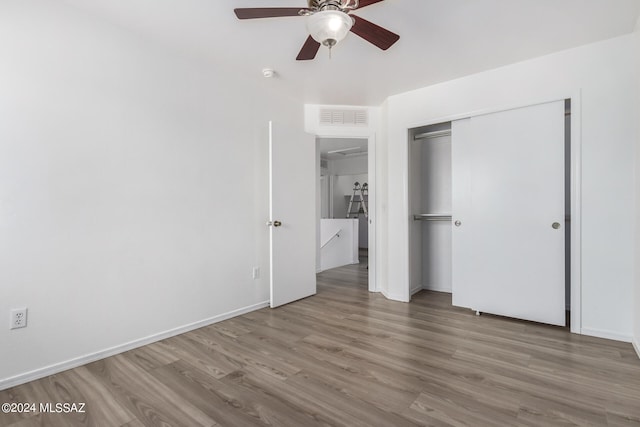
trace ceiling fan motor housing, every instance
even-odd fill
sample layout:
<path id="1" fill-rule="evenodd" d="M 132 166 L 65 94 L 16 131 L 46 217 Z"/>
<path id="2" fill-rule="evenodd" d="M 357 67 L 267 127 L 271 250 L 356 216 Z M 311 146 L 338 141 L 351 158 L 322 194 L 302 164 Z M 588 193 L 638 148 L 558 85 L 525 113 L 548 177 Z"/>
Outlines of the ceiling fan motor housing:
<path id="1" fill-rule="evenodd" d="M 358 0 L 308 0 L 308 8 L 313 11 L 336 10 L 344 11 L 356 9 L 358 6 Z"/>

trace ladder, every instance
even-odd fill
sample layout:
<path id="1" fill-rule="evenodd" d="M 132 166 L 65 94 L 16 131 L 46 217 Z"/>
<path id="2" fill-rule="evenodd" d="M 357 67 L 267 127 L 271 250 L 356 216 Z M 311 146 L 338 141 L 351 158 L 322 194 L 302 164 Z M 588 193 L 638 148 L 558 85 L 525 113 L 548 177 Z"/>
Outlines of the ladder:
<path id="1" fill-rule="evenodd" d="M 350 199 L 347 211 L 347 218 L 351 218 L 353 214 L 358 218 L 361 212 L 364 213 L 364 217 L 368 217 L 367 200 L 368 202 L 368 184 L 363 182 L 362 186 L 358 181 L 354 183 L 353 193 Z M 353 210 L 355 207 L 355 211 Z"/>

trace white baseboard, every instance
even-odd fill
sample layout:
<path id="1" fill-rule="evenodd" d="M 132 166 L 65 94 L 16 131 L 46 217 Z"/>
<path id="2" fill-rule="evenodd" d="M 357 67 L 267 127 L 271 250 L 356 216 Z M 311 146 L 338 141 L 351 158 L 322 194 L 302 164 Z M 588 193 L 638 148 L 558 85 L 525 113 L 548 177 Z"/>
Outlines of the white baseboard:
<path id="1" fill-rule="evenodd" d="M 452 289 L 451 284 L 423 284 L 422 289 L 427 290 L 439 292 L 452 293 Z"/>
<path id="2" fill-rule="evenodd" d="M 601 338 L 609 339 L 623 342 L 627 342 L 632 343 L 632 337 L 628 335 L 620 334 L 615 332 L 603 330 L 584 328 L 584 326 L 581 330 L 581 334 L 585 335 Z"/>
<path id="3" fill-rule="evenodd" d="M 409 302 L 405 297 L 401 295 L 391 294 L 382 290 L 379 292 L 386 298 L 390 300 L 408 303 Z"/>
<path id="4" fill-rule="evenodd" d="M 422 290 L 426 290 L 438 292 L 452 293 L 452 289 L 450 283 L 449 285 L 445 284 L 424 284 L 421 286 L 415 287 L 411 289 L 411 295 L 413 295 Z"/>
<path id="5" fill-rule="evenodd" d="M 68 360 L 4 379 L 0 380 L 0 391 L 6 389 L 55 374 L 74 368 L 152 343 L 197 329 L 253 311 L 264 308 L 269 306 L 270 302 L 265 301 L 225 313 L 206 319 L 145 337 L 106 349 Z"/>
<path id="6" fill-rule="evenodd" d="M 632 340 L 632 344 L 639 358 L 640 358 L 640 343 L 637 338 Z"/>

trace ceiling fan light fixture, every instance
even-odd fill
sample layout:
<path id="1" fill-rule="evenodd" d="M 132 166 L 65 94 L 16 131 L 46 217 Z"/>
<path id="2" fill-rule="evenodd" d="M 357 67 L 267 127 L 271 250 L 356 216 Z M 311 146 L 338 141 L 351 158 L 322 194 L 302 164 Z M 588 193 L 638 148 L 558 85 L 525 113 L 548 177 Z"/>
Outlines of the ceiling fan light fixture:
<path id="1" fill-rule="evenodd" d="M 352 18 L 344 12 L 337 10 L 326 10 L 314 13 L 307 18 L 307 29 L 314 40 L 330 48 L 344 39 L 351 28 L 353 24 Z"/>

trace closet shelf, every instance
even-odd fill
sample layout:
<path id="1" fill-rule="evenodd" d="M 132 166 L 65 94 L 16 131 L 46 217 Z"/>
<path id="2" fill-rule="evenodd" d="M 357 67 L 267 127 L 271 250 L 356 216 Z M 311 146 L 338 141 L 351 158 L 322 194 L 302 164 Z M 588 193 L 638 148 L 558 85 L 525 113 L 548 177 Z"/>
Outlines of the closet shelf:
<path id="1" fill-rule="evenodd" d="M 417 214 L 412 217 L 416 221 L 451 221 L 453 215 L 449 214 Z"/>

